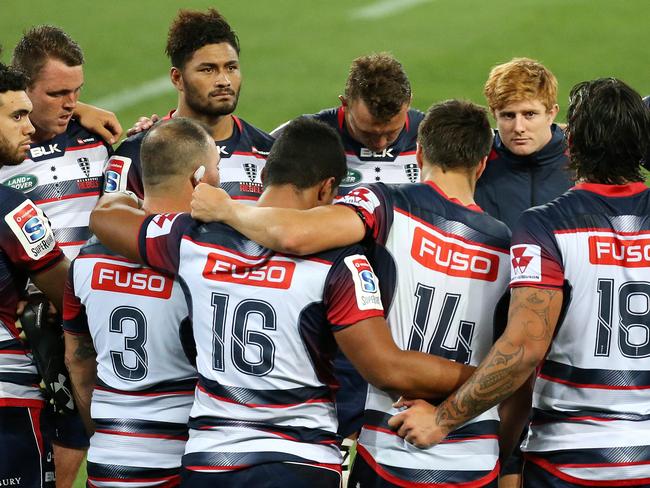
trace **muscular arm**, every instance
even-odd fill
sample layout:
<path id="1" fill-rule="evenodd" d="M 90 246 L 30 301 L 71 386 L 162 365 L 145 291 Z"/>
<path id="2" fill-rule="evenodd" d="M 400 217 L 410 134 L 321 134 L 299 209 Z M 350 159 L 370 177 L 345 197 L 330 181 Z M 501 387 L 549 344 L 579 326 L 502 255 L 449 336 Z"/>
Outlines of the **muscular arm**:
<path id="1" fill-rule="evenodd" d="M 73 114 L 79 119 L 79 123 L 88 130 L 97 134 L 109 144 L 115 144 L 119 139 L 122 132 L 122 128 L 117 118 L 114 113 L 99 108 L 94 106 L 78 102 Z"/>
<path id="2" fill-rule="evenodd" d="M 519 443 L 522 431 L 529 421 L 531 408 L 532 392 L 535 377 L 532 374 L 517 391 L 511 396 L 506 399 L 499 405 L 500 427 L 499 434 L 500 456 L 501 462 L 504 463 L 514 450 Z"/>
<path id="3" fill-rule="evenodd" d="M 389 423 L 403 438 L 419 447 L 427 447 L 438 443 L 451 431 L 509 397 L 529 378 L 545 355 L 551 342 L 557 323 L 561 308 L 563 295 L 561 290 L 524 287 L 513 289 L 508 317 L 508 324 L 504 333 L 497 341 L 473 375 L 453 394 L 436 408 L 422 402 L 407 402 L 406 406 L 413 405 L 408 410 L 393 417 Z"/>
<path id="4" fill-rule="evenodd" d="M 90 227 L 92 231 L 104 245 L 113 251 L 132 260 L 142 263 L 138 247 L 138 235 L 140 228 L 146 217 L 146 212 L 142 210 L 134 199 L 122 193 L 113 193 L 102 196 L 90 216 Z"/>
<path id="5" fill-rule="evenodd" d="M 364 378 L 379 389 L 410 397 L 421 398 L 441 398 L 453 392 L 471 375 L 475 368 L 432 355 L 414 351 L 407 351 L 399 349 L 393 340 L 388 327 L 384 319 L 378 317 L 361 321 L 335 333 L 335 338 L 342 351 Z"/>
<path id="6" fill-rule="evenodd" d="M 33 273 L 30 277 L 37 288 L 43 292 L 60 313 L 62 310 L 64 286 L 66 281 L 70 264 L 69 260 L 65 257 L 54 266 L 46 270 L 39 273 Z"/>
<path id="7" fill-rule="evenodd" d="M 306 255 L 338 247 L 354 244 L 363 239 L 365 232 L 364 224 L 354 210 L 341 205 L 328 205 L 305 210 L 250 206 L 230 199 L 224 191 L 201 183 L 195 188 L 192 203 L 192 217 L 205 221 L 221 221 L 233 227 L 248 238 L 276 251 L 297 255 Z"/>
<path id="8" fill-rule="evenodd" d="M 96 379 L 96 354 L 90 334 L 84 334 L 76 335 L 65 333 L 65 363 L 70 375 L 73 391 L 72 391 L 75 402 L 87 432 L 90 436 L 94 431 L 94 424 L 92 420 L 90 410 L 92 394 Z"/>

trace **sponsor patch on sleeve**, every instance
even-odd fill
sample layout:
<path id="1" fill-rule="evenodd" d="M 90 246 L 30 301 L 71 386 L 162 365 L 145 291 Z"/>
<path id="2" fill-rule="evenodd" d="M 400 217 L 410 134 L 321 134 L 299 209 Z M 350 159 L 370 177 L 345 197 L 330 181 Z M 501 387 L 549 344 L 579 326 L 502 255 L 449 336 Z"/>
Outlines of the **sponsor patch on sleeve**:
<path id="1" fill-rule="evenodd" d="M 515 245 L 511 246 L 510 258 L 511 270 L 511 283 L 526 281 L 527 282 L 541 282 L 542 278 L 541 265 L 541 249 L 539 245 L 525 244 L 520 245 Z"/>
<path id="2" fill-rule="evenodd" d="M 342 199 L 337 201 L 337 203 L 343 203 L 359 207 L 371 214 L 380 206 L 380 201 L 373 191 L 367 188 L 361 187 L 346 194 Z"/>
<path id="3" fill-rule="evenodd" d="M 167 213 L 156 215 L 150 222 L 147 228 L 146 237 L 149 238 L 153 238 L 162 236 L 167 235 L 171 232 L 174 222 L 178 217 L 181 213 Z"/>
<path id="4" fill-rule="evenodd" d="M 127 157 L 114 155 L 107 162 L 104 172 L 104 192 L 109 193 L 121 191 L 125 191 L 127 188 L 127 176 L 132 160 Z"/>
<path id="5" fill-rule="evenodd" d="M 355 294 L 358 310 L 383 310 L 378 280 L 372 269 L 366 257 L 362 255 L 353 255 L 345 258 L 344 261 L 351 273 L 354 284 Z"/>
<path id="6" fill-rule="evenodd" d="M 44 215 L 40 208 L 36 207 L 30 200 L 26 200 L 5 216 L 5 221 L 22 246 L 29 257 L 34 260 L 39 260 L 55 248 L 55 239 L 48 220 Z"/>

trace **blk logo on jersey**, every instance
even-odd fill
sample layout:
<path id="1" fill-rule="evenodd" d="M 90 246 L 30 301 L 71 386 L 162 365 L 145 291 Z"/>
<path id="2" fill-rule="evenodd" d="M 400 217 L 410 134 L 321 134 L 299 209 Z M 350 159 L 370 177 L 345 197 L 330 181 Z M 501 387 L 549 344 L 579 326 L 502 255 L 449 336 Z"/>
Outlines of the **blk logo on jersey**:
<path id="1" fill-rule="evenodd" d="M 58 147 L 58 143 L 54 144 L 50 144 L 46 147 L 47 146 L 43 146 L 35 147 L 30 149 L 30 154 L 32 159 L 39 158 L 45 156 L 50 156 L 54 154 L 60 154 L 64 152 Z"/>
<path id="2" fill-rule="evenodd" d="M 260 266 L 253 265 L 226 255 L 211 251 L 208 255 L 203 271 L 203 277 L 209 280 L 239 284 L 259 287 L 279 289 L 289 289 L 291 284 L 296 264 L 290 261 L 283 261 L 271 259 Z"/>
<path id="3" fill-rule="evenodd" d="M 130 158 L 119 156 L 112 156 L 108 162 L 104 171 L 105 180 L 104 185 L 104 192 L 109 193 L 126 190 L 126 178 L 131 162 Z"/>
<path id="4" fill-rule="evenodd" d="M 540 282 L 542 277 L 541 270 L 541 250 L 539 245 L 524 244 L 522 245 L 515 245 L 511 247 L 511 253 L 510 257 L 511 267 L 511 282 L 529 281 L 536 282 Z"/>
<path id="5" fill-rule="evenodd" d="M 411 249 L 411 255 L 414 260 L 427 268 L 452 276 L 495 282 L 498 276 L 499 264 L 499 256 L 483 250 L 463 244 L 456 240 L 446 240 L 419 227 L 415 229 Z"/>
<path id="6" fill-rule="evenodd" d="M 51 251 L 55 246 L 55 241 L 54 236 L 47 220 L 41 210 L 28 200 L 24 202 L 5 216 L 5 221 L 8 225 L 23 247 L 28 256 L 36 261 Z"/>
<path id="7" fill-rule="evenodd" d="M 389 158 L 394 159 L 395 157 L 392 152 L 394 148 L 387 148 L 379 152 L 375 152 L 365 147 L 360 149 L 360 158 Z"/>
<path id="8" fill-rule="evenodd" d="M 589 260 L 591 264 L 610 265 L 625 267 L 629 268 L 646 267 L 650 267 L 650 238 L 640 239 L 621 239 L 617 237 L 609 236 L 590 236 L 588 240 L 589 244 Z"/>
<path id="9" fill-rule="evenodd" d="M 361 255 L 353 255 L 345 258 L 344 261 L 346 265 L 351 272 L 355 288 L 355 293 L 358 310 L 382 310 L 381 296 L 379 291 L 378 280 L 371 267 L 366 257 Z"/>
<path id="10" fill-rule="evenodd" d="M 92 289 L 133 295 L 146 296 L 154 298 L 167 299 L 171 297 L 174 281 L 150 269 L 135 268 L 109 263 L 100 263 L 95 264 L 93 271 L 91 285 Z"/>

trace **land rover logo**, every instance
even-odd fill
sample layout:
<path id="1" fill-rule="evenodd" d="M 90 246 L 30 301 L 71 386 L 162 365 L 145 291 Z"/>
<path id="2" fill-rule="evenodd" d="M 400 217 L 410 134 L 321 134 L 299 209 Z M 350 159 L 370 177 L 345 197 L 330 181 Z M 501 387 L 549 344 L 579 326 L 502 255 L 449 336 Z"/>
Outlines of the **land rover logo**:
<path id="1" fill-rule="evenodd" d="M 38 178 L 35 176 L 27 174 L 19 174 L 2 182 L 2 185 L 13 188 L 20 191 L 24 193 L 28 193 L 36 187 L 38 183 Z"/>
<path id="2" fill-rule="evenodd" d="M 348 169 L 346 175 L 341 182 L 340 186 L 351 186 L 355 185 L 361 181 L 362 177 L 361 173 L 354 169 Z"/>

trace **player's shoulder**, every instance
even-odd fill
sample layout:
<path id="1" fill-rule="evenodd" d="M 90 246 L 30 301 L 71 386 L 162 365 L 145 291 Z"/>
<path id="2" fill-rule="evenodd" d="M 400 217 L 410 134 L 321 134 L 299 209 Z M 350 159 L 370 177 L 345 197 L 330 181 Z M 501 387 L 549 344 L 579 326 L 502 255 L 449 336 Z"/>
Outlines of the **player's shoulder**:
<path id="1" fill-rule="evenodd" d="M 18 190 L 4 185 L 0 185 L 0 212 L 4 215 L 14 210 L 18 206 L 26 202 L 31 202 L 22 192 Z"/>
<path id="2" fill-rule="evenodd" d="M 353 245 L 336 248 L 320 252 L 310 256 L 307 256 L 306 259 L 318 260 L 318 261 L 332 265 L 343 260 L 349 256 L 356 256 L 360 255 L 365 257 L 365 249 L 359 244 L 353 244 Z"/>
<path id="3" fill-rule="evenodd" d="M 129 157 L 133 160 L 139 161 L 139 155 L 140 149 L 142 142 L 148 131 L 145 130 L 129 137 L 123 140 L 115 151 L 114 155 L 125 156 Z"/>
<path id="4" fill-rule="evenodd" d="M 90 147 L 104 146 L 108 149 L 111 146 L 107 143 L 98 135 L 84 127 L 75 119 L 71 119 L 70 123 L 69 123 L 65 133 L 67 140 L 66 146 L 68 149 Z"/>
<path id="5" fill-rule="evenodd" d="M 225 224 L 216 222 L 204 223 L 194 220 L 190 218 L 186 223 L 184 235 L 191 241 L 197 244 L 224 250 L 233 254 L 248 258 L 255 259 L 272 254 L 272 251 L 250 240 L 233 228 Z"/>
<path id="6" fill-rule="evenodd" d="M 425 117 L 425 113 L 417 109 L 411 108 L 407 111 L 407 116 L 409 120 L 409 126 L 414 128 L 416 132 L 419 125 Z"/>
<path id="7" fill-rule="evenodd" d="M 254 126 L 248 122 L 238 117 L 235 117 L 236 122 L 239 122 L 240 129 L 245 136 L 250 140 L 252 147 L 260 151 L 269 151 L 275 139 L 268 133 Z"/>
<path id="8" fill-rule="evenodd" d="M 84 259 L 93 257 L 100 258 L 118 258 L 123 261 L 127 259 L 112 251 L 101 243 L 96 236 L 92 236 L 80 249 L 77 259 L 80 258 Z"/>
<path id="9" fill-rule="evenodd" d="M 341 116 L 341 107 L 330 108 L 324 109 L 316 113 L 307 115 L 317 120 L 321 121 L 335 128 L 339 126 L 339 119 Z"/>

